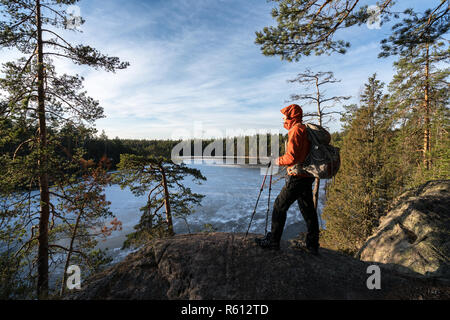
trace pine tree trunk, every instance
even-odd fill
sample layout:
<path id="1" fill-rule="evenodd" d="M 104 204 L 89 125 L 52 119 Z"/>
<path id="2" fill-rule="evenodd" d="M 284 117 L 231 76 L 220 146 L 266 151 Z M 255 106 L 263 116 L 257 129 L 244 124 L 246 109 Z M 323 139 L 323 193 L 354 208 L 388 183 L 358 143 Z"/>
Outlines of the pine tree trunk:
<path id="1" fill-rule="evenodd" d="M 169 197 L 169 193 L 167 183 L 167 181 L 164 169 L 162 165 L 159 165 L 160 168 L 162 176 L 162 180 L 164 191 L 164 197 L 166 216 L 166 220 L 168 227 L 168 231 L 170 235 L 174 235 L 172 217 L 171 213 Z"/>
<path id="2" fill-rule="evenodd" d="M 77 234 L 81 218 L 84 212 L 83 213 L 83 209 L 78 215 L 76 221 L 72 234 L 71 240 L 68 252 L 64 269 L 64 273 L 63 275 L 61 288 L 60 292 L 60 296 L 63 296 L 65 292 L 67 277 L 67 273 L 66 273 L 69 266 L 70 261 L 72 253 L 74 248 L 74 244 L 75 238 Z"/>
<path id="3" fill-rule="evenodd" d="M 317 112 L 319 125 L 322 126 L 322 120 L 323 116 L 321 110 L 320 92 L 319 83 L 318 84 L 319 79 L 317 76 L 316 81 L 316 92 L 317 98 L 316 96 L 317 106 Z"/>
<path id="4" fill-rule="evenodd" d="M 38 107 L 39 129 L 39 155 L 38 166 L 40 170 L 39 180 L 40 190 L 40 210 L 39 233 L 38 240 L 39 244 L 38 251 L 38 269 L 37 292 L 39 300 L 48 298 L 48 240 L 49 206 L 49 189 L 47 155 L 47 135 L 45 107 L 44 78 L 43 51 L 42 33 L 40 4 L 40 0 L 36 0 L 37 45 L 38 83 Z"/>
<path id="5" fill-rule="evenodd" d="M 316 87 L 317 103 L 317 107 L 318 121 L 320 126 L 322 126 L 322 120 L 323 116 L 321 110 L 320 93 L 319 82 L 318 84 L 319 79 L 317 76 L 316 81 Z M 313 192 L 313 197 L 314 207 L 317 212 L 318 205 L 319 193 L 320 180 L 319 178 L 315 178 L 315 184 Z"/>
<path id="6" fill-rule="evenodd" d="M 429 157 L 430 147 L 430 112 L 429 89 L 429 47 L 427 43 L 426 49 L 426 53 L 425 76 L 425 81 L 424 104 L 424 137 L 423 156 L 424 166 L 428 171 L 430 168 L 430 161 Z"/>

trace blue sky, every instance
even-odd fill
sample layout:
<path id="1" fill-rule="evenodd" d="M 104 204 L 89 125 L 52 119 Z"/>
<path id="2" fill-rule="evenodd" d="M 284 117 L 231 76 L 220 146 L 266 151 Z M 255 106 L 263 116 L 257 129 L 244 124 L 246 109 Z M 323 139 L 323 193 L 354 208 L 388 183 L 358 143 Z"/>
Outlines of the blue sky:
<path id="1" fill-rule="evenodd" d="M 148 139 L 161 139 L 176 138 L 176 133 L 182 129 L 198 137 L 203 132 L 204 137 L 219 136 L 253 130 L 278 130 L 283 133 L 280 109 L 286 106 L 290 95 L 303 92 L 299 86 L 285 81 L 308 68 L 314 71 L 332 71 L 342 82 L 326 89 L 328 95 L 352 95 L 352 102 L 357 102 L 364 83 L 370 75 L 376 72 L 381 80 L 388 83 L 394 72 L 392 68 L 393 58 L 378 59 L 379 41 L 390 34 L 390 26 L 383 26 L 379 29 L 370 29 L 364 26 L 342 31 L 339 35 L 351 41 L 352 46 L 345 55 L 317 56 L 304 58 L 295 63 L 281 61 L 279 57 L 267 57 L 262 55 L 259 46 L 254 43 L 256 31 L 274 23 L 270 13 L 274 3 L 263 0 L 154 0 L 150 1 L 86 0 L 78 3 L 81 15 L 87 22 L 81 27 L 82 33 L 66 32 L 65 37 L 76 43 L 88 44 L 111 56 L 117 56 L 131 64 L 129 68 L 112 73 L 75 65 L 71 62 L 55 59 L 55 63 L 60 73 L 79 74 L 85 77 L 85 88 L 90 96 L 98 100 L 105 110 L 106 118 L 97 121 L 96 126 L 100 133 L 103 129 L 109 137 Z M 424 8 L 424 1 L 399 1 L 398 10 L 408 7 Z M 0 50 L 0 62 L 8 61 L 17 56 L 13 51 Z M 328 125 L 332 132 L 340 129 L 340 125 L 337 119 Z M 304 112 L 313 111 L 314 107 L 304 105 Z M 433 7 L 437 0 L 427 1 Z M 364 1 L 369 6 L 376 1 Z"/>

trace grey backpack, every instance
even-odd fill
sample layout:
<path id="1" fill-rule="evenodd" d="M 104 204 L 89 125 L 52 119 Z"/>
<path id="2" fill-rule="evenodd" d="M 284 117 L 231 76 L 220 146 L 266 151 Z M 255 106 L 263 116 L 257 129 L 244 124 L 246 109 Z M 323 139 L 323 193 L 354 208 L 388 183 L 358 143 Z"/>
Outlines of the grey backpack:
<path id="1" fill-rule="evenodd" d="M 339 148 L 333 146 L 329 144 L 331 140 L 331 136 L 327 130 L 320 126 L 315 124 L 306 124 L 308 139 L 310 142 L 310 150 L 303 163 L 294 165 L 289 171 L 294 174 L 305 172 L 317 178 L 324 179 L 330 179 L 338 172 L 340 165 L 340 159 Z"/>

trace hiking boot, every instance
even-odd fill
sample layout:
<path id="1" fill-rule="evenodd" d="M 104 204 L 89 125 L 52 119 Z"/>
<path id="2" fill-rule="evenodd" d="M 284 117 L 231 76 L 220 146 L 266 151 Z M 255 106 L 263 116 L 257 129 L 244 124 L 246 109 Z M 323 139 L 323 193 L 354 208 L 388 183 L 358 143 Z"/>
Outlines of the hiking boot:
<path id="1" fill-rule="evenodd" d="M 270 249 L 279 250 L 280 248 L 280 243 L 273 240 L 272 237 L 272 235 L 269 231 L 266 236 L 262 238 L 256 238 L 255 241 L 259 246 L 266 249 Z"/>
<path id="2" fill-rule="evenodd" d="M 314 255 L 318 255 L 318 251 L 320 244 L 319 246 L 318 236 L 307 234 L 305 241 L 305 243 L 306 251 Z"/>
<path id="3" fill-rule="evenodd" d="M 307 252 L 313 255 L 317 256 L 318 254 L 318 247 L 316 246 L 306 246 L 305 248 Z"/>

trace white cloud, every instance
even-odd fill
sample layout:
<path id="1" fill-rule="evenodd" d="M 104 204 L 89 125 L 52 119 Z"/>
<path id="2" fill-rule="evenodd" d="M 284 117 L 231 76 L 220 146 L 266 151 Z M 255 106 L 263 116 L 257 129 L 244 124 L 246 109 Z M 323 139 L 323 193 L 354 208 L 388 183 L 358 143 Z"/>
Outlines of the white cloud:
<path id="1" fill-rule="evenodd" d="M 307 57 L 296 63 L 281 62 L 278 57 L 264 57 L 254 42 L 254 32 L 265 25 L 273 24 L 270 14 L 270 4 L 252 2 L 235 8 L 226 1 L 219 2 L 178 0 L 159 4 L 144 2 L 137 4 L 110 1 L 108 3 L 97 1 L 91 3 L 93 9 L 87 12 L 82 8 L 82 14 L 88 22 L 82 26 L 83 33 L 64 33 L 68 38 L 78 43 L 88 44 L 111 56 L 116 56 L 132 64 L 126 69 L 111 73 L 78 66 L 68 61 L 55 60 L 58 72 L 71 74 L 78 73 L 85 77 L 85 87 L 89 95 L 98 100 L 104 108 L 107 118 L 96 122 L 100 132 L 103 128 L 110 137 L 137 138 L 170 138 L 172 132 L 179 128 L 192 128 L 194 121 L 202 121 L 204 125 L 225 132 L 227 128 L 258 129 L 282 129 L 280 110 L 290 95 L 302 91 L 297 85 L 285 82 L 308 67 L 316 71 L 335 71 L 335 76 L 343 82 L 327 90 L 330 95 L 353 95 L 356 99 L 359 91 L 369 75 L 378 72 L 382 80 L 388 81 L 392 74 L 391 62 L 377 60 L 378 41 L 360 43 L 343 56 L 334 56 Z M 206 13 L 213 8 L 216 15 L 210 17 Z M 358 36 L 367 37 L 362 31 Z M 334 124 L 336 130 L 340 125 Z"/>

